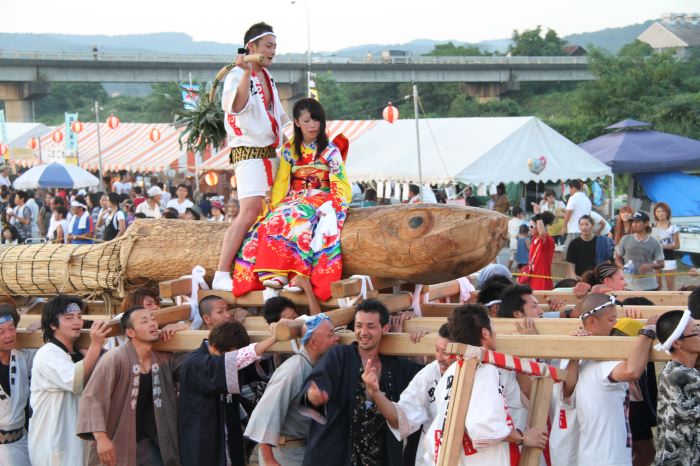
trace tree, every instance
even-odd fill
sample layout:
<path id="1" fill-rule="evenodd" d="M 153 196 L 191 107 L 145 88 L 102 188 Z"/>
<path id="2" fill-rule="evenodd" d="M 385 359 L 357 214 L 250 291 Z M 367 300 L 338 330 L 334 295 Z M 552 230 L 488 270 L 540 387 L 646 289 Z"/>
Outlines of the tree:
<path id="1" fill-rule="evenodd" d="M 512 42 L 508 50 L 511 55 L 516 56 L 560 56 L 564 54 L 563 48 L 566 44 L 566 41 L 558 37 L 557 33 L 552 29 L 548 29 L 547 33 L 543 36 L 541 26 L 537 26 L 535 29 L 525 30 L 522 33 L 514 29 L 512 36 Z"/>
<path id="2" fill-rule="evenodd" d="M 469 45 L 465 46 L 456 46 L 452 41 L 445 44 L 436 44 L 433 50 L 425 55 L 428 56 L 486 56 L 491 55 L 487 52 L 482 52 L 478 46 L 473 46 Z"/>

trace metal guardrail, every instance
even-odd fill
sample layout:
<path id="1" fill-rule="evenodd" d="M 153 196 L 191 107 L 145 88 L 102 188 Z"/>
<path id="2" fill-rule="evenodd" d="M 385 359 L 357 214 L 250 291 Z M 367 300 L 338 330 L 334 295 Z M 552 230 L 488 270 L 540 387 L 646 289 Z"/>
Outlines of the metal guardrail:
<path id="1" fill-rule="evenodd" d="M 329 55 L 329 56 L 312 56 L 312 64 L 327 64 L 382 65 L 401 64 L 432 65 L 436 64 L 475 65 L 561 65 L 584 66 L 588 64 L 587 57 L 555 56 L 530 57 L 520 56 L 462 56 L 446 57 L 429 56 L 385 57 L 345 57 Z M 19 60 L 111 62 L 150 62 L 219 64 L 228 63 L 233 60 L 234 55 L 166 54 L 94 52 L 16 51 L 0 50 L 0 60 L 4 59 Z M 275 58 L 275 63 L 282 64 L 306 64 L 306 57 L 291 57 L 282 55 Z"/>

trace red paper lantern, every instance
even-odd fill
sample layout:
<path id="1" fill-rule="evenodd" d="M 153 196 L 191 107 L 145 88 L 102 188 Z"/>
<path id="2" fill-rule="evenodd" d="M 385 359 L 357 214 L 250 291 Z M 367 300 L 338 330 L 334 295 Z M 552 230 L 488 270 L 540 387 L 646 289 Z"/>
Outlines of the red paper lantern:
<path id="1" fill-rule="evenodd" d="M 161 137 L 161 133 L 158 129 L 154 128 L 150 130 L 149 135 L 149 139 L 154 143 L 158 142 L 159 141 Z"/>
<path id="2" fill-rule="evenodd" d="M 397 108 L 393 106 L 390 101 L 383 111 L 383 119 L 387 121 L 388 123 L 393 124 L 399 117 L 399 113 Z"/>
<path id="3" fill-rule="evenodd" d="M 8 145 L 3 143 L 4 144 L 0 144 L 0 156 L 4 157 L 8 154 L 9 150 L 9 149 Z"/>
<path id="4" fill-rule="evenodd" d="M 58 129 L 53 131 L 51 136 L 53 141 L 58 144 L 62 142 L 64 137 L 62 132 Z"/>
<path id="5" fill-rule="evenodd" d="M 111 115 L 107 120 L 107 124 L 110 129 L 115 129 L 119 126 L 120 122 L 119 118 L 113 115 Z"/>
<path id="6" fill-rule="evenodd" d="M 78 120 L 76 120 L 71 123 L 71 129 L 75 134 L 79 134 L 84 128 L 84 124 Z"/>
<path id="7" fill-rule="evenodd" d="M 218 175 L 214 172 L 208 172 L 205 176 L 205 181 L 208 186 L 213 186 L 217 185 L 219 180 Z"/>
<path id="8" fill-rule="evenodd" d="M 39 146 L 39 140 L 37 137 L 33 137 L 29 139 L 28 143 L 28 147 L 32 150 L 36 150 Z"/>

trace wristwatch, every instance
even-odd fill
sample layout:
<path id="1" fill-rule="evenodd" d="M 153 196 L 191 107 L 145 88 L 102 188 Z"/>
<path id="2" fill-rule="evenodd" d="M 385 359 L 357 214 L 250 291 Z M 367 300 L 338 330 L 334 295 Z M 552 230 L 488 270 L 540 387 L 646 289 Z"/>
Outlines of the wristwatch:
<path id="1" fill-rule="evenodd" d="M 643 328 L 638 331 L 638 335 L 643 335 L 652 339 L 652 340 L 656 338 L 656 333 L 654 329 L 648 328 L 644 327 L 646 328 Z"/>
<path id="2" fill-rule="evenodd" d="M 570 318 L 572 313 L 573 313 L 573 309 L 569 308 L 567 308 L 564 310 L 564 314 L 566 318 Z"/>

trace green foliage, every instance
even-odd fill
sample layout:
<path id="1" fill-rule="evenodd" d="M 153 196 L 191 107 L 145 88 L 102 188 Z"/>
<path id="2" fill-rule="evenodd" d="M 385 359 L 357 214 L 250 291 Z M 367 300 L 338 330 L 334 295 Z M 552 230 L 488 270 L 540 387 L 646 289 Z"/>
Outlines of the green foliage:
<path id="1" fill-rule="evenodd" d="M 512 36 L 512 42 L 508 50 L 511 55 L 516 56 L 559 56 L 563 55 L 563 48 L 566 44 L 566 41 L 560 38 L 554 30 L 550 29 L 542 36 L 542 26 L 538 26 L 534 29 L 528 30 L 521 32 L 514 30 Z"/>
<path id="2" fill-rule="evenodd" d="M 491 55 L 487 52 L 482 51 L 476 46 L 456 46 L 452 41 L 445 44 L 437 44 L 431 52 L 424 55 L 429 56 L 486 56 Z"/>
<path id="3" fill-rule="evenodd" d="M 48 125 L 58 125 L 65 121 L 65 112 L 73 113 L 78 111 L 79 117 L 82 121 L 87 121 L 94 118 L 94 100 L 104 102 L 110 99 L 100 83 L 50 83 L 49 88 L 49 94 L 42 99 L 36 101 L 35 108 L 36 116 L 38 120 Z"/>
<path id="4" fill-rule="evenodd" d="M 176 123 L 185 126 L 181 132 L 179 140 L 181 146 L 185 145 L 190 151 L 203 153 L 209 144 L 215 149 L 222 148 L 226 141 L 226 132 L 224 122 L 225 117 L 221 103 L 219 92 L 211 102 L 207 94 L 201 94 L 196 109 L 191 109 L 178 108 L 173 112 L 176 116 Z M 200 89 L 205 90 L 207 85 L 201 84 Z"/>

